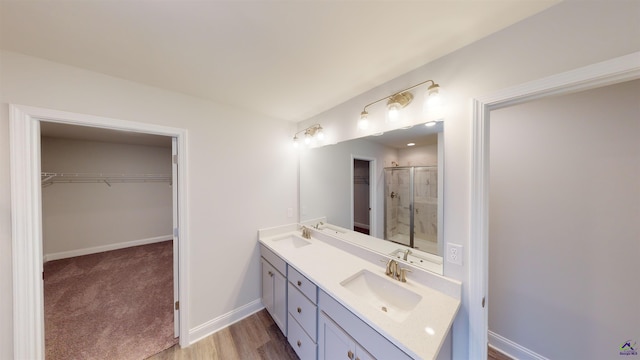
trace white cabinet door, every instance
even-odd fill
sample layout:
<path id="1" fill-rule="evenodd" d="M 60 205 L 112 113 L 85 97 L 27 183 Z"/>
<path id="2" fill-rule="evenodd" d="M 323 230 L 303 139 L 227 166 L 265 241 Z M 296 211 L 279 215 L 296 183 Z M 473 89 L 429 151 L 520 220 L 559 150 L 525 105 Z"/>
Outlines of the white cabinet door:
<path id="1" fill-rule="evenodd" d="M 283 275 L 275 269 L 273 278 L 274 282 L 273 307 L 272 317 L 283 333 L 283 335 L 287 333 L 286 325 L 287 315 L 287 281 L 284 275 Z"/>
<path id="2" fill-rule="evenodd" d="M 319 318 L 319 338 L 318 345 L 319 355 L 318 360 L 355 360 L 355 342 L 339 327 L 330 319 L 325 314 L 321 312 Z"/>
<path id="3" fill-rule="evenodd" d="M 263 258 L 261 258 L 262 266 L 262 301 L 265 307 L 270 314 L 275 322 L 283 333 L 286 334 L 286 286 L 287 282 L 285 277 L 279 272 L 268 262 Z"/>
<path id="4" fill-rule="evenodd" d="M 319 318 L 319 331 L 320 331 L 318 344 L 319 352 L 319 360 L 377 360 L 323 312 L 321 312 Z"/>
<path id="5" fill-rule="evenodd" d="M 271 265 L 263 258 L 261 259 L 262 265 L 262 301 L 265 307 L 269 313 L 273 313 L 274 291 L 274 287 L 273 278 L 275 271 Z"/>

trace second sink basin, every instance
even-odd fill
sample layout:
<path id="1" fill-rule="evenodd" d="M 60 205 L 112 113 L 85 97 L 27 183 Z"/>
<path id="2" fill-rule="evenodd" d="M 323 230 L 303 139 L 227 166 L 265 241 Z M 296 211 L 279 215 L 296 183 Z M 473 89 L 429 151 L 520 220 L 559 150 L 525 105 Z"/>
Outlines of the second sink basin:
<path id="1" fill-rule="evenodd" d="M 281 238 L 277 238 L 272 240 L 276 246 L 286 248 L 300 248 L 311 244 L 312 243 L 296 235 L 289 235 Z"/>
<path id="2" fill-rule="evenodd" d="M 395 321 L 401 322 L 407 318 L 411 312 L 421 300 L 422 296 L 410 290 L 403 287 L 394 280 L 379 275 L 367 270 L 362 270 L 339 283 L 344 287 L 359 297 L 365 302 L 377 309 Z"/>

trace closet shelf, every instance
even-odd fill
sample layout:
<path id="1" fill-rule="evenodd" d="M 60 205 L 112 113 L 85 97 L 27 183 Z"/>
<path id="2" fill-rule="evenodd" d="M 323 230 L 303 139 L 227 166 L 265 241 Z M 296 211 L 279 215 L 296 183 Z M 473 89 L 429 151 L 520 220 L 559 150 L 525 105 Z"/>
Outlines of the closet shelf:
<path id="1" fill-rule="evenodd" d="M 109 186 L 113 183 L 125 183 L 168 182 L 171 186 L 172 182 L 172 174 L 137 174 L 115 173 L 67 173 L 41 172 L 41 181 L 43 188 L 58 183 L 103 183 Z"/>
<path id="2" fill-rule="evenodd" d="M 364 184 L 369 185 L 369 178 L 364 176 L 354 176 L 354 184 Z"/>

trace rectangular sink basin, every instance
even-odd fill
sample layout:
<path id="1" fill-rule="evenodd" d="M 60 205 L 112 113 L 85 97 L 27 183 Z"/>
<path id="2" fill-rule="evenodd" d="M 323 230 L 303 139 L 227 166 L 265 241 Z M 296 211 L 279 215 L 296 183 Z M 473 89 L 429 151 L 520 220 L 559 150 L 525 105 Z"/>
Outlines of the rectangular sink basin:
<path id="1" fill-rule="evenodd" d="M 370 305 L 395 321 L 402 322 L 411 314 L 411 312 L 421 300 L 422 296 L 412 291 L 401 286 L 397 281 L 382 275 L 379 275 L 367 270 L 362 270 L 339 283 L 344 287 L 362 299 L 362 301 Z"/>
<path id="2" fill-rule="evenodd" d="M 345 233 L 342 231 L 338 231 L 327 227 L 320 230 L 325 233 L 327 233 L 333 235 L 339 235 Z"/>
<path id="3" fill-rule="evenodd" d="M 280 238 L 273 239 L 274 245 L 283 248 L 300 248 L 311 244 L 312 243 L 303 238 L 295 235 L 290 235 Z"/>

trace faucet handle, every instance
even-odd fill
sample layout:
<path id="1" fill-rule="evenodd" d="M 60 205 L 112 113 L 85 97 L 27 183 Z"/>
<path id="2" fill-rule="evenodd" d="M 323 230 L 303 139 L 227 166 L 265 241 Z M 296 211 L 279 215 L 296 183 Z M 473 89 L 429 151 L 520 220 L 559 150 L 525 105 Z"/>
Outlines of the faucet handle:
<path id="1" fill-rule="evenodd" d="M 411 272 L 413 271 L 407 268 L 400 268 L 399 279 L 399 281 L 404 282 L 408 281 L 407 280 L 406 278 L 406 274 L 407 272 Z"/>

